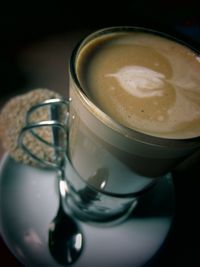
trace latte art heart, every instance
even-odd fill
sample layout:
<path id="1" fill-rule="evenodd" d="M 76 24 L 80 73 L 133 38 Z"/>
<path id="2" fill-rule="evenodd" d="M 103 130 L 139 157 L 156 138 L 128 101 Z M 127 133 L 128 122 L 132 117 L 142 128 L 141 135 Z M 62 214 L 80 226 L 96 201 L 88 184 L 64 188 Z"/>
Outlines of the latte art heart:
<path id="1" fill-rule="evenodd" d="M 117 72 L 113 74 L 107 74 L 106 77 L 113 77 L 117 79 L 117 80 L 120 84 L 122 88 L 132 95 L 138 97 L 143 97 L 162 96 L 163 94 L 163 88 L 164 83 L 163 79 L 165 78 L 165 75 L 142 66 L 127 66 L 122 68 Z"/>

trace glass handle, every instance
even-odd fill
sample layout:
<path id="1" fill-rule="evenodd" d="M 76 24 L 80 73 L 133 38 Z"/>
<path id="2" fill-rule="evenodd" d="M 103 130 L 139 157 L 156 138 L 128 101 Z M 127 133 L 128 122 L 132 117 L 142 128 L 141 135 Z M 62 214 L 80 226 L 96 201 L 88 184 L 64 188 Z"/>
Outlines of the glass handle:
<path id="1" fill-rule="evenodd" d="M 31 107 L 26 114 L 25 121 L 25 126 L 21 130 L 18 139 L 18 143 L 20 147 L 26 154 L 40 165 L 53 168 L 59 169 L 63 164 L 65 154 L 67 149 L 67 139 L 69 111 L 69 106 L 70 100 L 67 100 L 56 98 L 52 99 L 49 99 L 39 103 Z M 50 159 L 46 159 L 40 156 L 28 147 L 25 141 L 25 137 L 27 133 L 32 135 L 31 136 L 47 146 L 52 148 L 54 157 Z M 50 129 L 52 138 L 50 142 L 44 138 L 39 134 L 37 129 L 45 129 L 45 127 Z M 48 107 L 48 112 L 49 120 L 40 120 L 40 115 L 43 113 L 37 113 L 40 108 Z M 38 121 L 31 121 L 31 116 L 35 114 Z"/>

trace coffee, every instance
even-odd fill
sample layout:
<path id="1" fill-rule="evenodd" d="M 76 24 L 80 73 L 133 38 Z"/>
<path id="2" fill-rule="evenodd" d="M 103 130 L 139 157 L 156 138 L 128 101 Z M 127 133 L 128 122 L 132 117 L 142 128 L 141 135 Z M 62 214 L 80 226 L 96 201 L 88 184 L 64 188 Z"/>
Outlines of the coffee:
<path id="1" fill-rule="evenodd" d="M 189 48 L 172 40 L 152 34 L 140 32 L 119 32 L 112 34 L 108 34 L 97 38 L 87 43 L 78 55 L 76 63 L 76 67 L 78 78 L 82 88 L 90 99 L 103 111 L 117 122 L 129 128 L 155 136 L 170 138 L 181 139 L 195 137 L 200 135 L 200 56 Z"/>

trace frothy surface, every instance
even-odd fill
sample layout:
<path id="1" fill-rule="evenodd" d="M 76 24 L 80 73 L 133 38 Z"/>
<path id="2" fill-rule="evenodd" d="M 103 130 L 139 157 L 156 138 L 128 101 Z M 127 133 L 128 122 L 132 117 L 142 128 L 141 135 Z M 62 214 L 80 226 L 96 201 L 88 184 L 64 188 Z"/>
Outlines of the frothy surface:
<path id="1" fill-rule="evenodd" d="M 169 138 L 187 138 L 200 136 L 200 57 L 190 49 L 173 41 L 154 35 L 143 33 L 119 33 L 101 37 L 92 41 L 84 47 L 77 59 L 77 72 L 80 82 L 86 93 L 98 107 L 119 123 L 127 127 L 153 135 Z"/>
<path id="2" fill-rule="evenodd" d="M 120 69 L 117 73 L 109 74 L 105 75 L 108 77 L 115 77 L 123 89 L 133 96 L 138 97 L 163 96 L 163 90 L 160 89 L 164 86 L 164 82 L 161 80 L 165 78 L 165 77 L 162 73 L 156 72 L 142 66 L 136 66 L 132 65 L 134 66 L 127 66 Z"/>

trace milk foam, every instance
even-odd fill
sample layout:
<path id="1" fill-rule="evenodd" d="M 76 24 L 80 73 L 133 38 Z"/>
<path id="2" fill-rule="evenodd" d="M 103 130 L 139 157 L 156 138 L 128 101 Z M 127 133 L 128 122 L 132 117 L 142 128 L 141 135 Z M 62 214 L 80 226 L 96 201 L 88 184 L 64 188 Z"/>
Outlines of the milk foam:
<path id="1" fill-rule="evenodd" d="M 164 84 L 163 78 L 164 80 L 165 76 L 165 75 L 161 73 L 155 71 L 142 66 L 127 66 L 122 68 L 117 72 L 113 74 L 107 74 L 106 77 L 115 77 L 120 84 L 122 88 L 132 95 L 138 97 L 142 97 L 163 96 L 163 90 L 162 88 Z"/>

